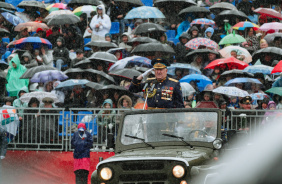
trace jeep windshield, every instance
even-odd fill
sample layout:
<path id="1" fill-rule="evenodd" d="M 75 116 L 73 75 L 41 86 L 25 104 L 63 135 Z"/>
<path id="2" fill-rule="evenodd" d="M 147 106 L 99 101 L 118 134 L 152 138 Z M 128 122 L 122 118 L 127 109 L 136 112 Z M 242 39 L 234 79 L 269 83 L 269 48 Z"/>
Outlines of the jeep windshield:
<path id="1" fill-rule="evenodd" d="M 124 145 L 129 145 L 133 144 L 142 143 L 142 140 L 134 139 L 124 135 L 133 136 L 145 140 L 145 142 L 173 142 L 182 140 L 188 142 L 192 142 L 196 141 L 201 142 L 213 142 L 217 136 L 218 132 L 218 117 L 216 112 L 174 112 L 172 113 L 150 113 L 142 114 L 126 115 L 124 119 L 121 138 L 121 143 Z"/>

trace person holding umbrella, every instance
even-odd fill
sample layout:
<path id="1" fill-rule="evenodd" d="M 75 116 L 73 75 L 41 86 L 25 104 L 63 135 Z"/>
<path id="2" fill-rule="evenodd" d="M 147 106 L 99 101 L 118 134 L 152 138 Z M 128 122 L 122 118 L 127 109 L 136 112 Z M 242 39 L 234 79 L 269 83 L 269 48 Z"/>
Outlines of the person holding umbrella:
<path id="1" fill-rule="evenodd" d="M 147 101 L 148 109 L 169 108 L 184 108 L 184 104 L 182 96 L 182 92 L 181 90 L 179 81 L 171 78 L 167 77 L 167 70 L 168 72 L 167 66 L 170 66 L 170 64 L 167 60 L 160 58 L 154 58 L 151 63 L 153 65 L 153 69 L 148 70 L 142 74 L 137 77 L 134 77 L 130 86 L 129 91 L 136 93 L 142 91 L 144 92 Z M 153 71 L 155 71 L 155 77 L 147 79 L 145 83 L 141 83 L 141 80 L 149 75 Z"/>

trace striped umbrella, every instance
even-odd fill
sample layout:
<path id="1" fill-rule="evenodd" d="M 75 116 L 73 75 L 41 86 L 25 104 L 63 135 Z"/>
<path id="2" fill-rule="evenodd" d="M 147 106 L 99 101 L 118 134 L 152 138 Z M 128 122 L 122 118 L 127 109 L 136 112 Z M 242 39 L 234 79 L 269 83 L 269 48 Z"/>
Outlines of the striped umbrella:
<path id="1" fill-rule="evenodd" d="M 201 19 L 195 19 L 191 22 L 190 26 L 191 24 L 191 26 L 195 24 L 208 25 L 215 26 L 215 22 L 212 20 L 204 18 L 199 18 Z"/>
<path id="2" fill-rule="evenodd" d="M 38 49 L 42 46 L 46 46 L 50 49 L 52 48 L 52 44 L 46 39 L 38 37 L 26 37 L 15 41 L 13 44 L 14 44 L 16 48 L 21 49 L 23 49 L 25 45 L 29 43 L 32 44 L 33 48 L 34 49 Z"/>
<path id="3" fill-rule="evenodd" d="M 259 29 L 259 26 L 253 23 L 248 21 L 243 21 L 245 22 L 240 22 L 234 25 L 233 28 L 233 29 L 238 30 L 245 30 L 245 28 L 253 28 L 255 31 Z"/>
<path id="4" fill-rule="evenodd" d="M 96 6 L 86 5 L 82 6 L 81 6 L 75 9 L 73 12 L 75 15 L 79 16 L 83 13 L 86 13 L 88 18 L 89 16 L 90 18 L 90 14 L 92 11 L 96 11 Z"/>
<path id="5" fill-rule="evenodd" d="M 67 5 L 62 3 L 56 3 L 49 5 L 46 9 L 50 12 L 60 10 L 66 10 L 67 9 Z"/>

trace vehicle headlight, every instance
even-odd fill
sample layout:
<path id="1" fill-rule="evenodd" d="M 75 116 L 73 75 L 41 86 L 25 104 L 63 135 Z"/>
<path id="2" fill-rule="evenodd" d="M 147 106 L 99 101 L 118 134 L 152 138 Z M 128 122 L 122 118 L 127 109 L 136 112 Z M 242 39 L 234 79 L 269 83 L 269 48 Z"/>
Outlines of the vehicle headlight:
<path id="1" fill-rule="evenodd" d="M 177 178 L 179 178 L 183 177 L 185 173 L 185 169 L 181 166 L 180 165 L 176 165 L 176 167 L 175 165 L 172 171 L 173 175 Z"/>
<path id="2" fill-rule="evenodd" d="M 218 139 L 216 139 L 213 141 L 213 145 L 215 149 L 221 149 L 222 145 L 222 140 Z"/>
<path id="3" fill-rule="evenodd" d="M 112 170 L 110 168 L 106 167 L 104 168 L 100 171 L 100 175 L 103 180 L 110 180 L 112 177 Z"/>

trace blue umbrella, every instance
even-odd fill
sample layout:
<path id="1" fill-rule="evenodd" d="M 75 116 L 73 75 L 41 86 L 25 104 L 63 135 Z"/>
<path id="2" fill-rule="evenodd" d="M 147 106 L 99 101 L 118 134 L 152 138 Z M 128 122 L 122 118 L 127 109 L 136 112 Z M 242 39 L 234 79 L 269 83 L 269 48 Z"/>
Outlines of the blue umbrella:
<path id="1" fill-rule="evenodd" d="M 274 67 L 272 67 L 265 65 L 251 65 L 253 66 L 249 66 L 244 69 L 244 71 L 251 73 L 260 73 L 267 74 L 265 75 L 271 74 L 272 71 Z"/>
<path id="2" fill-rule="evenodd" d="M 189 74 L 201 74 L 201 71 L 195 67 L 193 67 L 193 66 L 189 64 L 179 63 L 173 63 L 175 64 L 171 64 L 168 68 L 168 74 L 174 76 L 175 76 L 175 70 L 178 69 L 185 70 L 189 70 Z"/>
<path id="3" fill-rule="evenodd" d="M 90 82 L 91 81 L 89 81 L 85 79 L 79 80 L 71 79 L 60 83 L 56 88 L 57 89 L 62 89 L 71 90 L 75 87 L 73 86 L 79 86 L 84 87 L 84 85 Z"/>
<path id="4" fill-rule="evenodd" d="M 8 12 L 4 12 L 0 14 L 9 22 L 15 26 L 16 26 L 20 23 L 24 23 L 24 21 L 20 18 L 15 15 L 12 14 Z"/>
<path id="5" fill-rule="evenodd" d="M 64 80 L 68 78 L 69 77 L 62 72 L 57 70 L 46 70 L 44 71 L 38 72 L 34 74 L 34 75 L 30 80 L 31 82 L 36 83 L 44 83 L 50 81 L 58 80 L 60 81 Z"/>
<path id="6" fill-rule="evenodd" d="M 235 78 L 231 80 L 230 80 L 223 85 L 226 86 L 231 86 L 236 84 L 237 83 L 251 83 L 262 84 L 258 79 L 250 78 Z"/>
<path id="7" fill-rule="evenodd" d="M 125 17 L 125 19 L 133 19 L 138 18 L 142 19 L 157 18 L 166 18 L 162 12 L 157 8 L 156 7 L 144 6 L 140 6 L 142 7 L 135 8 L 129 11 Z"/>
<path id="8" fill-rule="evenodd" d="M 190 83 L 192 81 L 196 82 L 197 86 L 200 91 L 203 91 L 205 89 L 206 85 L 211 84 L 212 84 L 212 81 L 207 77 L 203 75 L 197 74 L 190 74 L 192 75 L 188 75 L 179 80 L 179 82 L 185 82 Z"/>

